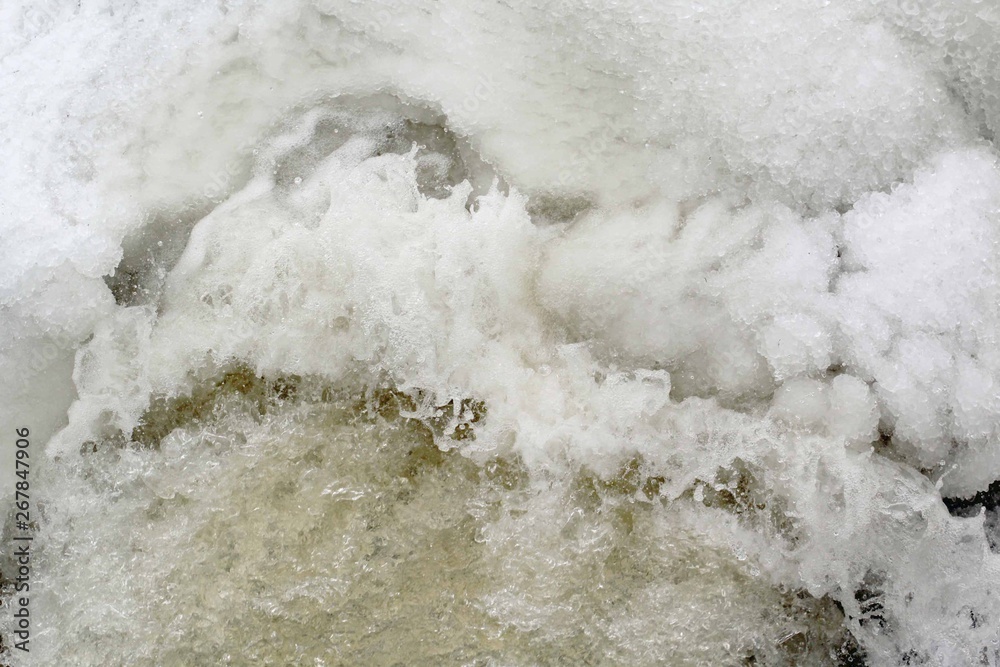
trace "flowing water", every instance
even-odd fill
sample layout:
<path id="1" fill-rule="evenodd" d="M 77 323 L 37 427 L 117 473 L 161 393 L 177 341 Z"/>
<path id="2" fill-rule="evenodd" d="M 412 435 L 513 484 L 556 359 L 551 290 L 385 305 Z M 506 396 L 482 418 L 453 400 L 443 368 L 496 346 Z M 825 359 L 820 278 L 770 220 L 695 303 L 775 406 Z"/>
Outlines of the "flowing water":
<path id="1" fill-rule="evenodd" d="M 14 616 L 0 614 L 1 665 L 1000 665 L 1000 391 L 1000 167 L 993 138 L 1000 124 L 1000 9 L 982 0 L 569 1 L 403 0 L 187 1 L 43 1 L 0 8 L 0 114 L 6 167 L 0 177 L 0 417 L 4 502 L 14 503 L 14 428 L 31 428 L 31 653 L 14 648 Z M 0 593 L 8 611 L 16 602 L 13 536 L 21 533 L 12 511 L 3 526 Z"/>

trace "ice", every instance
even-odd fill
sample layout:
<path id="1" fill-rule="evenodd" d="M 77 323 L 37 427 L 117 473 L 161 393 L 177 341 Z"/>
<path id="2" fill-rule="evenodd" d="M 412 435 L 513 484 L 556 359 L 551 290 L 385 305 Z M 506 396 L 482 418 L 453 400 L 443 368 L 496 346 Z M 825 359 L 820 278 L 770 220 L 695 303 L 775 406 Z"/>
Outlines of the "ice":
<path id="1" fill-rule="evenodd" d="M 153 662 L 381 661 L 664 664 L 835 664 L 998 665 L 1000 560 L 986 535 L 996 514 L 951 516 L 1000 479 L 1000 196 L 997 9 L 987 2 L 581 0 L 555 3 L 404 0 L 198 3 L 186 0 L 64 2 L 10 3 L 0 10 L 0 113 L 5 162 L 0 178 L 0 427 L 32 426 L 39 498 L 37 664 Z"/>
<path id="2" fill-rule="evenodd" d="M 914 183 L 901 185 L 890 194 L 877 193 L 862 199 L 844 219 L 844 253 L 847 272 L 839 278 L 836 290 L 843 312 L 841 329 L 845 340 L 843 362 L 864 377 L 873 379 L 886 428 L 914 461 L 931 468 L 968 448 L 992 448 L 998 423 L 985 415 L 997 399 L 994 391 L 969 392 L 966 388 L 973 382 L 986 389 L 1000 371 L 996 354 L 998 279 L 997 215 L 1000 210 L 1000 173 L 993 157 L 979 150 L 944 155 L 914 175 Z M 976 489 L 963 488 L 958 478 L 947 475 L 947 493 L 965 495 Z"/>

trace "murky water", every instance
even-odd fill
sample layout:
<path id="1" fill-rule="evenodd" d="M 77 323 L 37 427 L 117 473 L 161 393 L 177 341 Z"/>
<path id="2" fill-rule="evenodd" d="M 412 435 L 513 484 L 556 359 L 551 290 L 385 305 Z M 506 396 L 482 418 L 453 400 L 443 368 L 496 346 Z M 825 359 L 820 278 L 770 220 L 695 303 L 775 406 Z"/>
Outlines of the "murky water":
<path id="1" fill-rule="evenodd" d="M 0 8 L 0 115 L 6 161 L 0 177 L 0 430 L 30 425 L 33 504 L 32 653 L 3 652 L 11 665 L 948 665 L 1000 665 L 1000 604 L 996 480 L 1000 479 L 1000 169 L 996 149 L 1000 16 L 989 2 L 861 0 L 492 2 L 475 0 L 50 2 Z M 15 518 L 4 515 L 0 592 L 10 602 Z M 0 439 L 0 496 L 10 498 L 12 444 Z M 0 633 L 9 649 L 13 617 L 0 613 Z"/>

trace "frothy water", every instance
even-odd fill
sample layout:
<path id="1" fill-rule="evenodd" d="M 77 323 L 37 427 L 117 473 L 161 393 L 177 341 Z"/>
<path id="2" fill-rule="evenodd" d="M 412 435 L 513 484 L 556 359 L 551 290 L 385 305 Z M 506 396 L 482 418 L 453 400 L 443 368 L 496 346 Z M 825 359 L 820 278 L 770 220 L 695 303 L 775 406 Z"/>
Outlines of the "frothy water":
<path id="1" fill-rule="evenodd" d="M 4 268 L 0 275 L 0 427 L 32 426 L 36 514 L 32 654 L 3 656 L 15 665 L 345 664 L 1000 665 L 1000 561 L 995 481 L 1000 478 L 1000 169 L 996 157 L 1000 12 L 985 2 L 564 2 L 515 4 L 483 2 L 104 2 L 85 7 L 57 2 L 5 7 L 0 57 L 8 167 L 0 177 Z"/>

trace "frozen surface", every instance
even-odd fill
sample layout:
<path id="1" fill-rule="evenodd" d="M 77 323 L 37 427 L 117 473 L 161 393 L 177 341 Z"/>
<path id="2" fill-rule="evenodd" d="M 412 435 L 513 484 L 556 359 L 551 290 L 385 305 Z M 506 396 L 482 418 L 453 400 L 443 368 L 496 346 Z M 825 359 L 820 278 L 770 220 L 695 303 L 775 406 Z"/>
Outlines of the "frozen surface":
<path id="1" fill-rule="evenodd" d="M 1000 560 L 987 488 L 1000 477 L 1000 53 L 1000 9 L 988 1 L 544 2 L 77 2 L 7 3 L 0 11 L 0 133 L 5 161 L 0 178 L 0 427 L 32 426 L 40 507 L 32 664 L 406 664 L 1000 665 Z"/>

